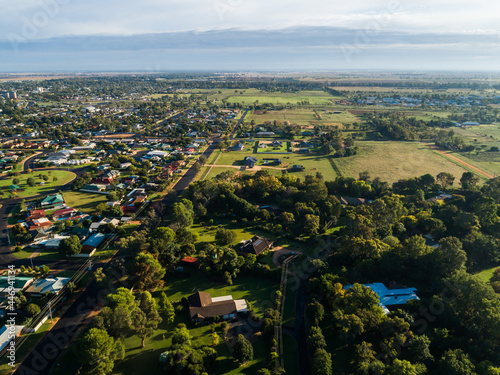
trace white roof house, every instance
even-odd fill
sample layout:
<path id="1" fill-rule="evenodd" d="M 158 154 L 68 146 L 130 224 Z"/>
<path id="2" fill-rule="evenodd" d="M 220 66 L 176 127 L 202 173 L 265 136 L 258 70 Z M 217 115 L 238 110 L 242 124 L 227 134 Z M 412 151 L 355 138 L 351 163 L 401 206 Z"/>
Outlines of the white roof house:
<path id="1" fill-rule="evenodd" d="M 39 279 L 34 281 L 28 288 L 26 291 L 26 293 L 37 295 L 43 295 L 48 292 L 51 292 L 57 294 L 71 279 L 67 277 L 57 277 L 55 278 Z"/>

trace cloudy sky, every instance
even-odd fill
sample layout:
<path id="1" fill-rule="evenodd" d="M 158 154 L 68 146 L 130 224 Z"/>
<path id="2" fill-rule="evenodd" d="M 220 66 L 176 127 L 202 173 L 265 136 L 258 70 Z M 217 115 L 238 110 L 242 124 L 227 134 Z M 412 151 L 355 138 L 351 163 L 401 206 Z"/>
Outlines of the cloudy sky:
<path id="1" fill-rule="evenodd" d="M 34 0 L 12 1 L 0 0 L 0 71 L 103 70 L 147 70 L 206 69 L 212 70 L 353 69 L 497 70 L 500 54 L 500 4 L 489 0 L 466 1 L 462 0 L 359 0 L 355 1 L 239 0 L 145 0 L 139 1 L 117 0 Z"/>

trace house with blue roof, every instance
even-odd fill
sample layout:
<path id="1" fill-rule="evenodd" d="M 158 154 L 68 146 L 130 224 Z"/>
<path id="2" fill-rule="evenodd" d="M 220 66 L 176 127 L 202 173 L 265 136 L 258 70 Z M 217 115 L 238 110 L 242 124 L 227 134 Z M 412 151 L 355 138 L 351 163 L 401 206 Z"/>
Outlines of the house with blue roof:
<path id="1" fill-rule="evenodd" d="M 382 283 L 373 283 L 369 284 L 361 284 L 365 287 L 372 289 L 378 296 L 380 300 L 380 306 L 384 311 L 385 315 L 390 312 L 389 308 L 393 308 L 405 305 L 408 301 L 413 300 L 419 300 L 419 298 L 416 294 L 416 288 L 388 288 Z M 355 285 L 345 285 L 343 289 L 347 290 L 353 287 Z"/>

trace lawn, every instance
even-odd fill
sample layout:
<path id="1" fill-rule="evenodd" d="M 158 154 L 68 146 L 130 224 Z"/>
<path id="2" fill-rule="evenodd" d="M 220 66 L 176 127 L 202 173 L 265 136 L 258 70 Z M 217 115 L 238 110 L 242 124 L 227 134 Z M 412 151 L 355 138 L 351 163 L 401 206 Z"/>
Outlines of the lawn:
<path id="1" fill-rule="evenodd" d="M 337 175 L 329 161 L 329 157 L 325 155 L 311 154 L 302 154 L 292 153 L 294 154 L 278 155 L 282 161 L 281 165 L 276 167 L 267 169 L 271 175 L 282 175 L 282 169 L 286 169 L 290 168 L 294 165 L 302 165 L 305 169 L 300 172 L 288 172 L 302 179 L 307 175 L 313 175 L 317 172 L 320 172 L 326 180 L 331 180 L 335 179 Z M 225 166 L 231 165 L 240 167 L 245 156 L 255 156 L 251 150 L 239 151 L 223 152 L 217 161 L 216 165 Z M 236 173 L 253 173 L 261 168 L 246 169 L 242 172 L 238 168 L 218 167 L 213 167 L 206 178 L 212 178 L 224 171 L 228 170 L 232 170 Z M 263 165 L 263 159 L 269 156 L 259 155 L 257 166 L 259 167 Z M 335 158 L 335 161 L 340 160 Z"/>
<path id="2" fill-rule="evenodd" d="M 246 299 L 253 307 L 256 314 L 262 316 L 266 308 L 272 306 L 273 295 L 277 287 L 276 283 L 269 279 L 259 277 L 245 276 L 239 276 L 234 280 L 232 285 L 223 284 L 209 279 L 204 276 L 198 270 L 186 268 L 183 273 L 176 275 L 170 275 L 165 278 L 166 282 L 164 288 L 160 291 L 164 291 L 172 302 L 179 301 L 183 298 L 191 295 L 198 291 L 210 293 L 212 297 L 218 297 L 227 295 L 231 295 L 234 299 Z M 159 298 L 160 289 L 152 294 Z"/>
<path id="3" fill-rule="evenodd" d="M 484 282 L 489 284 L 489 281 L 491 277 L 492 277 L 495 270 L 500 267 L 500 266 L 496 266 L 489 269 L 487 269 L 475 274 L 477 276 Z"/>
<path id="4" fill-rule="evenodd" d="M 164 373 L 158 360 L 160 354 L 171 345 L 171 333 L 177 324 L 185 323 L 190 331 L 193 347 L 199 347 L 211 344 L 210 334 L 211 330 L 210 325 L 195 326 L 189 319 L 186 313 L 182 313 L 176 315 L 174 323 L 170 324 L 161 323 L 152 337 L 145 339 L 146 347 L 142 348 L 138 337 L 130 335 L 124 339 L 126 350 L 125 360 L 117 362 L 113 374 L 117 375 L 142 374 L 146 368 L 148 374 L 160 374 Z M 167 276 L 165 288 L 152 293 L 155 297 L 159 296 L 160 291 L 165 291 L 171 301 L 179 301 L 182 297 L 187 297 L 197 291 L 199 286 L 203 286 L 203 291 L 208 292 L 214 297 L 231 294 L 235 299 L 245 298 L 253 305 L 257 313 L 261 314 L 271 301 L 276 286 L 274 282 L 264 279 L 249 277 L 238 277 L 232 286 L 222 285 L 207 279 L 198 272 L 191 272 L 187 271 L 181 274 Z M 269 348 L 265 342 L 261 340 L 254 343 L 254 360 L 242 367 L 238 366 L 234 361 L 226 344 L 222 341 L 216 348 L 218 353 L 217 364 L 214 374 L 255 374 L 257 370 L 266 365 L 269 354 Z M 55 375 L 63 374 L 75 370 L 71 366 L 74 361 L 69 352 L 62 358 L 62 367 L 51 373 Z"/>
<path id="5" fill-rule="evenodd" d="M 379 177 L 384 181 L 395 182 L 401 179 L 414 177 L 429 173 L 435 176 L 441 172 L 448 172 L 455 176 L 457 185 L 462 173 L 469 171 L 463 167 L 456 164 L 445 156 L 431 150 L 420 142 L 374 141 L 356 141 L 355 145 L 358 149 L 357 155 L 349 157 L 339 158 L 333 159 L 343 175 L 357 178 L 360 172 L 368 171 L 372 178 Z"/>
<path id="6" fill-rule="evenodd" d="M 19 181 L 18 185 L 25 191 L 14 194 L 17 197 L 27 197 L 41 194 L 45 194 L 57 188 L 70 182 L 76 177 L 75 173 L 66 171 L 54 170 L 44 170 L 31 173 L 25 173 L 18 176 L 7 179 L 0 180 L 0 191 L 4 192 L 8 196 L 11 194 L 8 186 L 13 185 L 13 179 L 18 177 Z M 35 178 L 36 183 L 35 186 L 31 187 L 27 184 L 27 179 L 31 177 Z M 49 180 L 44 182 L 44 186 L 39 184 L 44 180 L 38 177 L 40 174 L 48 176 Z M 58 181 L 53 181 L 54 176 Z"/>
<path id="7" fill-rule="evenodd" d="M 291 146 L 291 142 L 285 141 L 284 141 L 282 145 L 278 147 L 274 147 L 272 146 L 272 142 L 257 142 L 259 145 L 264 143 L 268 146 L 266 147 L 257 147 L 257 154 L 276 153 L 280 154 L 285 153 L 291 153 L 289 150 Z"/>
<path id="8" fill-rule="evenodd" d="M 76 209 L 86 213 L 93 213 L 96 207 L 99 203 L 103 203 L 107 202 L 107 197 L 106 195 L 75 191 L 67 191 L 63 193 L 65 201 L 68 206 Z"/>
<path id="9" fill-rule="evenodd" d="M 35 256 L 37 260 L 51 260 L 66 259 L 66 257 L 60 254 L 57 249 L 55 250 L 36 249 L 29 247 L 25 247 L 20 251 L 12 254 L 17 258 L 22 259 L 26 259 L 32 256 L 34 252 L 39 252 L 39 255 Z M 68 258 L 71 259 L 78 259 L 76 258 Z"/>

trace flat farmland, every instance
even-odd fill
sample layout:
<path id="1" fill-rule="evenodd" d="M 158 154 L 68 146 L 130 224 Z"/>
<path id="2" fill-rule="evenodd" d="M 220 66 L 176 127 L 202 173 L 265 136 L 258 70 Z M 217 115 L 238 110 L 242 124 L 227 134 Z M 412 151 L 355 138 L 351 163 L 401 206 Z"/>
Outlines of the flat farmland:
<path id="1" fill-rule="evenodd" d="M 348 111 L 341 109 L 334 109 L 328 107 L 325 113 L 325 109 L 316 109 L 318 116 L 312 108 L 300 108 L 286 109 L 273 111 L 269 110 L 265 111 L 255 111 L 247 118 L 250 120 L 254 120 L 258 124 L 276 121 L 280 123 L 287 121 L 292 124 L 305 126 L 324 125 L 340 125 L 347 123 L 360 122 L 359 118 Z M 339 114 L 333 114 L 332 111 L 339 111 Z"/>
<path id="2" fill-rule="evenodd" d="M 414 177 L 429 173 L 435 176 L 441 172 L 448 172 L 454 175 L 456 179 L 455 185 L 457 185 L 461 175 L 469 170 L 452 161 L 445 156 L 433 151 L 423 144 L 418 142 L 371 141 L 358 141 L 354 144 L 358 149 L 358 154 L 354 156 L 334 159 L 336 164 L 344 176 L 358 177 L 360 172 L 368 171 L 372 178 L 379 177 L 384 181 L 392 183 L 401 179 Z"/>
<path id="3" fill-rule="evenodd" d="M 296 108 L 294 109 L 286 109 L 274 111 L 269 110 L 265 111 L 255 111 L 246 119 L 251 120 L 255 120 L 256 124 L 261 124 L 267 122 L 272 122 L 276 120 L 279 124 L 287 121 L 292 124 L 309 126 L 316 122 L 320 122 L 319 121 L 314 112 L 313 109 L 303 108 Z"/>
<path id="4" fill-rule="evenodd" d="M 486 145 L 489 149 L 489 147 L 494 146 L 500 147 L 500 123 L 495 123 L 490 125 L 482 125 L 465 128 L 452 128 L 456 133 L 461 135 L 466 138 L 467 141 L 477 146 L 482 145 Z"/>
<path id="5" fill-rule="evenodd" d="M 238 93 L 227 98 L 228 103 L 241 103 L 246 105 L 250 105 L 257 102 L 260 104 L 266 103 L 278 105 L 287 105 L 294 106 L 299 105 L 304 102 L 307 102 L 307 105 L 321 106 L 326 105 L 332 105 L 332 99 L 341 98 L 328 94 L 327 92 L 321 91 L 306 90 L 292 93 L 274 92 L 268 92 L 255 89 L 243 90 L 243 94 Z"/>

